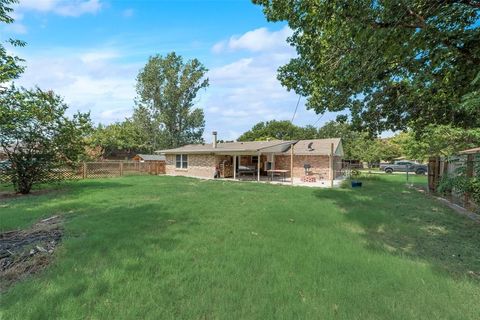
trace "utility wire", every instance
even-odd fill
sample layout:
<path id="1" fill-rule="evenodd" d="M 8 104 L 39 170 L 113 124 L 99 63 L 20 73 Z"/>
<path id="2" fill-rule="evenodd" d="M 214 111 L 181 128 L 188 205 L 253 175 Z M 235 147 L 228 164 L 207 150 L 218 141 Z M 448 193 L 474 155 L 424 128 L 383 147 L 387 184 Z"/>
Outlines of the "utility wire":
<path id="1" fill-rule="evenodd" d="M 295 110 L 291 120 L 291 123 L 293 123 L 293 121 L 296 115 L 299 104 L 301 98 L 300 94 L 295 108 Z"/>
<path id="2" fill-rule="evenodd" d="M 312 126 L 315 127 L 315 126 L 322 118 L 325 114 L 326 113 L 322 113 L 320 116 L 315 122 Z"/>

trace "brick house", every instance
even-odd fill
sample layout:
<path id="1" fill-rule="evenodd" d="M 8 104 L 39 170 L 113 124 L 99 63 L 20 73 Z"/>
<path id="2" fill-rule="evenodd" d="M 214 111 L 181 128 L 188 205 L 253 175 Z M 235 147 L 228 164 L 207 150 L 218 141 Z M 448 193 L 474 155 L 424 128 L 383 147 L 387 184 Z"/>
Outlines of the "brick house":
<path id="1" fill-rule="evenodd" d="M 155 152 L 166 156 L 166 174 L 171 175 L 205 178 L 226 178 L 241 179 L 245 177 L 258 180 L 279 180 L 292 182 L 310 180 L 333 181 L 341 176 L 341 162 L 343 155 L 342 143 L 340 138 L 328 139 L 296 140 L 286 141 L 279 140 L 271 141 L 237 142 L 216 143 L 216 135 L 214 131 L 212 144 L 192 144 L 173 149 L 161 150 Z"/>

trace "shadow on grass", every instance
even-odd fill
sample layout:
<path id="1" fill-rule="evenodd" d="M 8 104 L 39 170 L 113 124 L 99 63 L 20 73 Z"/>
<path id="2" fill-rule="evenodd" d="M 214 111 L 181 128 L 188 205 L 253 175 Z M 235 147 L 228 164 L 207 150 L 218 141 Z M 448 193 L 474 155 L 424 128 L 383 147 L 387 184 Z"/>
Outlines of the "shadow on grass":
<path id="1" fill-rule="evenodd" d="M 68 220 L 64 240 L 52 266 L 42 274 L 33 276 L 11 288 L 3 302 L 5 307 L 12 306 L 19 301 L 34 301 L 35 314 L 40 318 L 54 318 L 61 315 L 61 304 L 57 301 L 69 301 L 79 299 L 81 305 L 87 306 L 85 312 L 95 305 L 95 300 L 116 290 L 121 286 L 146 278 L 155 281 L 170 262 L 167 260 L 199 223 L 192 211 L 171 212 L 169 207 L 158 203 L 150 203 L 132 207 L 112 206 L 102 209 L 96 205 L 87 206 L 86 211 L 91 213 L 75 216 Z M 34 281 L 36 285 L 30 285 L 29 281 Z M 39 303 L 39 295 L 44 302 Z M 43 304 L 50 307 L 44 309 Z"/>
<path id="2" fill-rule="evenodd" d="M 363 235 L 366 239 L 370 249 L 427 261 L 438 271 L 447 271 L 453 278 L 466 277 L 480 282 L 480 224 L 458 215 L 450 209 L 432 199 L 427 196 L 407 187 L 402 182 L 363 178 L 363 188 L 344 190 L 318 190 L 313 193 L 318 199 L 332 201 L 343 210 L 347 219 L 361 226 Z"/>
<path id="3" fill-rule="evenodd" d="M 2 185 L 0 189 L 0 200 L 4 199 L 32 197 L 47 195 L 57 195 L 61 193 L 73 191 L 78 194 L 94 190 L 114 188 L 123 188 L 132 187 L 132 184 L 125 183 L 125 181 L 119 180 L 122 178 L 111 178 L 111 180 L 104 179 L 98 180 L 91 179 L 87 180 L 67 180 L 49 183 L 34 185 L 29 194 L 19 194 L 15 192 L 12 185 Z"/>

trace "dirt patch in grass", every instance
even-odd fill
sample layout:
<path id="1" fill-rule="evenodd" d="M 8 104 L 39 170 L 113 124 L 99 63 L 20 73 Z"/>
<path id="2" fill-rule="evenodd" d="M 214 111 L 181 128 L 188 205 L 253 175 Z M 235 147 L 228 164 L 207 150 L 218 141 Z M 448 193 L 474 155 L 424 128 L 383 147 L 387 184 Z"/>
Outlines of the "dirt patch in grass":
<path id="1" fill-rule="evenodd" d="M 58 192 L 58 190 L 54 189 L 42 189 L 40 190 L 34 190 L 32 191 L 28 194 L 17 193 L 12 191 L 0 191 L 0 200 L 4 199 L 8 199 L 22 197 L 36 196 L 45 194 L 53 192 Z"/>
<path id="2" fill-rule="evenodd" d="M 0 292 L 5 290 L 15 282 L 23 279 L 29 275 L 39 272 L 46 267 L 51 260 L 53 254 L 63 236 L 63 222 L 61 216 L 53 216 L 38 222 L 28 229 L 8 231 L 0 234 Z"/>

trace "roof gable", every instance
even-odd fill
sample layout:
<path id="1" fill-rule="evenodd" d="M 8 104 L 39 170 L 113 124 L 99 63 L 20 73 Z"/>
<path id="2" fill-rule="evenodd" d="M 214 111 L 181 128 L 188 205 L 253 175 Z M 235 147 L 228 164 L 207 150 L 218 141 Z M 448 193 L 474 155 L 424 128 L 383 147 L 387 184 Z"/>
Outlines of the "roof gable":
<path id="1" fill-rule="evenodd" d="M 327 139 L 319 139 L 299 140 L 294 146 L 294 154 L 301 155 L 330 155 L 331 151 L 331 145 L 333 144 L 334 155 L 339 156 L 343 156 L 343 149 L 342 144 L 340 138 L 331 138 Z"/>

